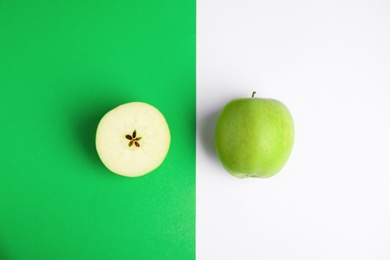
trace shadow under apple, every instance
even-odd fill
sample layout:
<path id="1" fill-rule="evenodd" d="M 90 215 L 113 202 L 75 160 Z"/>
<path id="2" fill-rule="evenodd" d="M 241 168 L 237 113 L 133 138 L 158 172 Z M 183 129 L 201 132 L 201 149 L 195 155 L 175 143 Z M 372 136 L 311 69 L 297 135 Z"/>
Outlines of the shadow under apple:
<path id="1" fill-rule="evenodd" d="M 95 100 L 90 100 L 81 105 L 73 115 L 73 129 L 75 137 L 75 140 L 85 155 L 88 161 L 98 167 L 105 168 L 101 161 L 97 153 L 95 144 L 96 132 L 99 123 L 102 117 L 110 110 L 124 102 L 119 101 L 115 102 L 102 99 L 93 99 Z"/>
<path id="2" fill-rule="evenodd" d="M 219 161 L 215 148 L 214 141 L 214 139 L 216 124 L 220 112 L 221 111 L 217 110 L 210 113 L 209 113 L 200 118 L 198 122 L 199 126 L 199 138 L 203 149 L 211 160 L 216 163 L 220 162 Z"/>
<path id="3" fill-rule="evenodd" d="M 100 112 L 98 113 L 96 112 L 92 114 L 86 114 L 84 118 L 78 118 L 75 129 L 77 140 L 80 146 L 90 161 L 94 163 L 99 163 L 100 165 L 100 160 L 96 151 L 95 144 L 95 140 L 96 130 L 99 122 L 101 118 L 106 112 Z"/>

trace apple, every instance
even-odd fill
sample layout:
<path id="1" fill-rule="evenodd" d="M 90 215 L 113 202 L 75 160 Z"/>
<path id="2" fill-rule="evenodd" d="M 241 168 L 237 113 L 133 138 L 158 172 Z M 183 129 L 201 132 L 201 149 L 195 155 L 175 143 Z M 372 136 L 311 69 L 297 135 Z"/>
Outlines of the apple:
<path id="1" fill-rule="evenodd" d="M 162 113 L 156 108 L 149 104 L 141 102 L 131 102 L 119 106 L 106 113 L 99 122 L 96 133 L 96 146 L 97 152 L 102 162 L 110 171 L 123 176 L 132 177 L 136 177 L 144 175 L 154 170 L 162 164 L 169 150 L 171 137 L 169 128 L 166 120 Z"/>
<path id="2" fill-rule="evenodd" d="M 254 97 L 256 92 L 253 92 L 252 97 L 234 99 L 227 103 L 220 113 L 217 121 L 215 133 L 215 145 L 217 154 L 222 164 L 227 171 L 234 176 L 239 178 L 252 177 L 271 177 L 280 171 L 286 163 L 292 150 L 294 141 L 294 125 L 292 116 L 287 107 L 280 101 L 273 99 L 260 98 Z"/>

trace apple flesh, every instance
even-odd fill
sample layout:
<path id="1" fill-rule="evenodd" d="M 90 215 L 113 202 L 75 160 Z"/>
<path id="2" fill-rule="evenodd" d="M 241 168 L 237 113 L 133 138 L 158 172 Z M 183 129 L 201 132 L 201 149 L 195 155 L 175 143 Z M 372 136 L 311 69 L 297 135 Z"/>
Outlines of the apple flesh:
<path id="1" fill-rule="evenodd" d="M 117 107 L 105 114 L 99 122 L 96 134 L 96 147 L 98 155 L 105 166 L 111 171 L 122 176 L 135 177 L 144 175 L 152 171 L 161 165 L 165 158 L 168 152 L 170 144 L 170 133 L 168 125 L 164 117 L 160 111 L 154 107 L 146 103 L 140 102 L 131 102 Z"/>
<path id="2" fill-rule="evenodd" d="M 222 110 L 217 121 L 215 135 L 215 144 L 217 153 L 220 160 L 225 169 L 234 176 L 239 178 L 252 177 L 271 177 L 280 171 L 286 163 L 292 150 L 294 141 L 294 126 L 293 119 L 287 107 L 281 102 L 274 99 L 256 98 L 254 95 L 250 98 L 241 98 L 230 101 Z"/>

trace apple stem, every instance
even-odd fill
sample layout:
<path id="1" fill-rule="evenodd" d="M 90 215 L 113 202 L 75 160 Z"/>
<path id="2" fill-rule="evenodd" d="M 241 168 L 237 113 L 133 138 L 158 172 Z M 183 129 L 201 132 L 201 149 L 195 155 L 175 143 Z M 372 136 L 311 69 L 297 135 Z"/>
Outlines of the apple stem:
<path id="1" fill-rule="evenodd" d="M 255 95 L 256 93 L 256 91 L 253 91 L 252 95 L 252 99 Z"/>

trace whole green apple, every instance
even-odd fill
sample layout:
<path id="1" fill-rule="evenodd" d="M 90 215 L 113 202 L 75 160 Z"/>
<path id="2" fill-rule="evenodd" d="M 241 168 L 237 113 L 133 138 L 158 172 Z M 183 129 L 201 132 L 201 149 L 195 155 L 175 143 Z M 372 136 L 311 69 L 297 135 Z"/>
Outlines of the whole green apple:
<path id="1" fill-rule="evenodd" d="M 252 177 L 271 177 L 280 171 L 286 163 L 291 153 L 294 141 L 294 125 L 292 116 L 286 106 L 278 100 L 261 98 L 254 97 L 255 93 L 254 91 L 252 97 L 235 99 L 229 102 L 222 110 L 217 121 L 215 135 L 215 145 L 218 156 L 222 164 L 229 173 L 239 178 Z"/>

